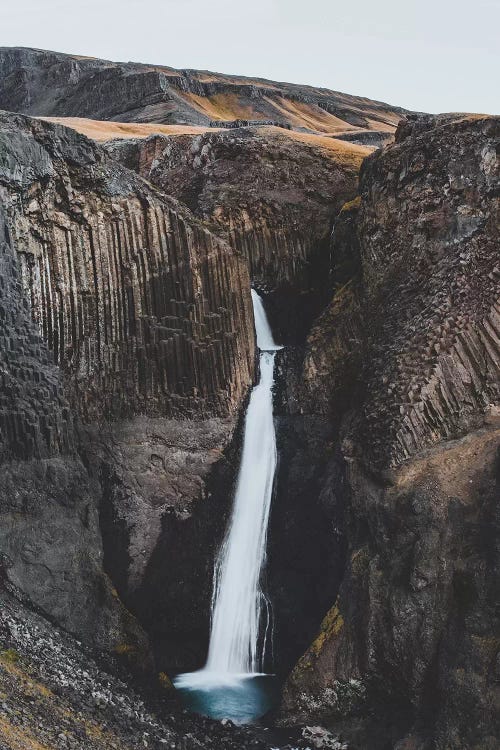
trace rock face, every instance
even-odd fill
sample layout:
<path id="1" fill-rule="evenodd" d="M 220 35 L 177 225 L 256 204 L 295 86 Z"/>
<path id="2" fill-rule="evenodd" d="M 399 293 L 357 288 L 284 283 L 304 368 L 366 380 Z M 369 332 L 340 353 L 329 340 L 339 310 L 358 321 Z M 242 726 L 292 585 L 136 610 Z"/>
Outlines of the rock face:
<path id="1" fill-rule="evenodd" d="M 0 301 L 1 339 L 0 462 L 0 582 L 5 581 L 25 592 L 30 601 L 65 628 L 101 649 L 111 649 L 127 641 L 146 665 L 146 640 L 144 634 L 116 597 L 102 566 L 102 549 L 97 512 L 93 498 L 96 489 L 77 454 L 73 417 L 66 399 L 61 374 L 32 321 L 18 271 L 18 262 L 3 205 L 0 209 Z"/>
<path id="2" fill-rule="evenodd" d="M 101 425 L 87 425 L 84 432 L 82 455 L 92 474 L 99 483 L 100 526 L 104 544 L 104 564 L 123 601 L 138 617 L 150 636 L 155 649 L 157 668 L 171 674 L 201 667 L 205 660 L 208 640 L 214 557 L 223 535 L 238 465 L 240 439 L 237 419 L 229 417 L 185 421 L 139 416 L 132 419 Z"/>
<path id="3" fill-rule="evenodd" d="M 153 575 L 148 566 L 170 525 L 189 514 L 207 495 L 206 484 L 230 441 L 254 372 L 254 335 L 247 263 L 222 241 L 209 233 L 188 211 L 109 158 L 102 149 L 70 129 L 3 112 L 0 119 L 0 184 L 2 212 L 2 330 L 3 384 L 0 411 L 3 467 L 1 500 L 4 564 L 9 579 L 64 627 L 105 648 L 126 642 L 134 653 L 145 646 L 144 634 L 120 603 L 103 572 L 103 566 L 131 607 L 144 575 Z M 196 587 L 209 587 L 211 544 L 191 558 Z M 165 550 L 158 564 L 173 572 L 178 548 Z M 223 507 L 207 523 L 207 535 L 223 521 Z M 152 594 L 161 604 L 163 592 Z M 168 634 L 169 622 L 165 617 L 162 625 Z M 195 543 L 186 533 L 186 546 Z M 231 499 L 226 487 L 225 504 Z"/>
<path id="4" fill-rule="evenodd" d="M 500 577 L 498 509 L 499 385 L 498 182 L 499 121 L 494 118 L 442 117 L 412 119 L 400 126 L 395 144 L 368 158 L 362 170 L 360 207 L 348 206 L 335 224 L 333 251 L 334 268 L 343 284 L 310 336 L 304 370 L 305 402 L 331 414 L 338 423 L 344 465 L 341 482 L 347 489 L 348 562 L 339 593 L 314 643 L 296 666 L 286 686 L 282 718 L 322 719 L 340 726 L 357 747 L 440 748 L 494 748 L 498 737 L 498 613 L 495 605 Z M 344 275 L 349 254 L 361 257 L 357 272 L 346 286 Z"/>
<path id="5" fill-rule="evenodd" d="M 329 257 L 328 246 L 332 217 L 346 200 L 356 195 L 359 168 L 369 149 L 353 144 L 286 131 L 277 128 L 243 129 L 235 131 L 221 131 L 195 135 L 153 136 L 146 139 L 113 140 L 106 147 L 111 155 L 161 189 L 173 195 L 186 205 L 214 232 L 221 235 L 247 259 L 252 282 L 274 294 L 266 299 L 271 306 L 271 317 L 281 341 L 301 338 L 326 299 L 329 282 Z"/>
<path id="6" fill-rule="evenodd" d="M 70 130 L 12 115 L 3 115 L 0 133 L 3 167 L 0 179 L 9 193 L 8 204 L 14 241 L 20 257 L 22 281 L 30 297 L 33 316 L 57 363 L 65 372 L 72 402 L 85 422 L 98 416 L 126 416 L 139 412 L 160 415 L 225 415 L 236 410 L 253 376 L 252 320 L 245 263 L 226 245 L 212 236 L 174 202 L 148 188 L 142 181 L 105 157 L 99 147 Z"/>
<path id="7" fill-rule="evenodd" d="M 325 472 L 336 472 L 329 466 L 334 447 L 331 420 L 303 413 L 293 397 L 293 388 L 281 380 L 291 381 L 300 367 L 303 341 L 312 319 L 326 301 L 331 284 L 329 242 L 332 218 L 344 202 L 356 194 L 358 165 L 369 150 L 358 146 L 271 128 L 235 130 L 172 136 L 156 135 L 145 139 L 113 140 L 105 145 L 110 155 L 164 191 L 168 190 L 189 207 L 213 231 L 225 239 L 248 259 L 251 281 L 265 292 L 265 300 L 277 340 L 292 346 L 278 356 L 277 438 L 280 459 L 270 528 L 268 586 L 273 604 L 275 641 L 272 670 L 286 673 L 313 636 L 317 622 L 327 609 L 339 582 L 337 571 L 342 571 L 346 545 L 341 538 L 337 548 L 331 548 L 331 533 L 340 526 L 341 511 L 328 490 L 322 493 Z M 188 642 L 193 666 L 199 666 L 206 640 L 206 632 L 180 620 L 179 638 Z M 209 548 L 213 537 L 219 540 L 222 529 L 216 526 L 207 536 L 198 522 L 197 537 Z M 196 609 L 199 623 L 199 604 L 208 600 L 201 587 L 196 597 L 183 599 L 189 611 Z M 177 538 L 185 539 L 178 526 L 163 535 L 171 547 Z M 167 622 L 174 614 L 162 610 L 155 622 Z M 183 594 L 177 590 L 177 600 L 188 596 L 194 585 L 187 582 Z M 163 572 L 163 591 L 171 585 Z M 191 580 L 189 560 L 182 565 Z M 162 639 L 162 653 L 168 653 L 169 645 Z"/>
<path id="8" fill-rule="evenodd" d="M 87 117 L 104 120 L 189 124 L 193 125 L 237 127 L 243 122 L 279 123 L 296 129 L 333 134 L 345 134 L 352 139 L 359 130 L 362 143 L 366 142 L 366 131 L 380 143 L 391 137 L 404 110 L 386 104 L 325 89 L 191 70 L 177 70 L 163 66 L 120 63 L 26 48 L 0 48 L 0 107 L 32 115 L 70 116 Z"/>

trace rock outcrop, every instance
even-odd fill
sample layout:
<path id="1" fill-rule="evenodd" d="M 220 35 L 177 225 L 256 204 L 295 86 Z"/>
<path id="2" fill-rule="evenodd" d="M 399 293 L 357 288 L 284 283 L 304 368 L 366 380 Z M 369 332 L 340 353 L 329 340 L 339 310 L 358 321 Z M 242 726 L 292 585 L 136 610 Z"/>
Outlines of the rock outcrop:
<path id="1" fill-rule="evenodd" d="M 195 135 L 153 136 L 145 139 L 113 140 L 107 146 L 108 153 L 161 189 L 173 195 L 186 205 L 214 232 L 221 235 L 247 259 L 252 282 L 274 294 L 267 298 L 279 339 L 283 342 L 304 337 L 311 320 L 328 298 L 329 278 L 329 240 L 332 218 L 344 202 L 355 195 L 360 164 L 370 150 L 354 144 L 273 128 L 243 128 L 236 131 L 221 131 Z"/>
<path id="2" fill-rule="evenodd" d="M 498 615 L 496 604 L 500 572 L 498 511 L 499 471 L 499 353 L 498 179 L 499 121 L 493 117 L 412 118 L 399 127 L 396 143 L 368 158 L 362 169 L 359 206 L 349 205 L 335 224 L 333 259 L 342 286 L 311 334 L 304 368 L 305 402 L 338 422 L 344 468 L 341 483 L 347 490 L 348 560 L 343 582 L 318 635 L 292 673 L 285 688 L 283 719 L 316 718 L 336 724 L 358 747 L 439 748 L 494 748 L 498 737 Z M 361 259 L 353 279 L 344 283 L 350 252 Z"/>
<path id="3" fill-rule="evenodd" d="M 110 650 L 127 641 L 145 666 L 148 660 L 146 637 L 118 599 L 102 567 L 102 547 L 97 510 L 93 496 L 97 489 L 77 454 L 74 419 L 65 396 L 62 375 L 32 320 L 18 270 L 18 260 L 3 205 L 0 205 L 0 343 L 0 586 L 5 581 L 25 593 L 33 604 L 66 629 L 100 649 Z"/>
<path id="4" fill-rule="evenodd" d="M 224 242 L 211 234 L 184 208 L 111 159 L 98 146 L 70 129 L 4 112 L 0 118 L 0 192 L 2 212 L 2 336 L 1 455 L 3 466 L 1 498 L 3 567 L 9 580 L 61 625 L 105 649 L 126 642 L 135 653 L 145 646 L 144 634 L 121 604 L 103 571 L 109 574 L 123 599 L 133 607 L 132 593 L 141 586 L 156 548 L 168 533 L 169 519 L 185 518 L 209 494 L 206 485 L 232 438 L 242 403 L 254 376 L 254 334 L 247 263 Z M 211 543 L 191 560 L 198 587 L 209 588 Z M 179 548 L 166 550 L 158 564 L 172 571 Z M 231 495 L 226 487 L 225 504 L 210 522 L 219 527 Z M 165 593 L 157 591 L 153 597 L 164 607 Z"/>
<path id="5" fill-rule="evenodd" d="M 107 158 L 95 144 L 70 130 L 14 115 L 3 115 L 0 133 L 3 163 L 0 179 L 6 191 L 4 200 L 10 216 L 13 237 L 20 260 L 23 284 L 29 296 L 33 316 L 57 363 L 64 370 L 71 402 L 85 422 L 100 416 L 129 416 L 137 412 L 158 415 L 227 415 L 236 411 L 253 377 L 252 320 L 248 275 L 243 261 L 172 200 L 152 190 L 142 181 Z"/>
<path id="6" fill-rule="evenodd" d="M 32 115 L 86 117 L 104 120 L 185 124 L 210 126 L 219 123 L 232 127 L 239 122 L 278 123 L 300 130 L 333 134 L 344 134 L 353 139 L 360 130 L 362 143 L 366 142 L 366 130 L 381 143 L 391 137 L 404 110 L 367 99 L 319 88 L 192 70 L 177 70 L 163 66 L 121 63 L 27 48 L 0 48 L 0 108 Z"/>

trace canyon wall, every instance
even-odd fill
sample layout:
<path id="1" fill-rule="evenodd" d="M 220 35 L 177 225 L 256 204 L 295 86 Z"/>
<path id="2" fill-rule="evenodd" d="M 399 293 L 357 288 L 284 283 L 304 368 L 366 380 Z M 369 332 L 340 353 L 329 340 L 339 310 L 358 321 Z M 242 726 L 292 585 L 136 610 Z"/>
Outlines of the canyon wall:
<path id="1" fill-rule="evenodd" d="M 74 418 L 66 398 L 62 375 L 32 319 L 19 274 L 18 260 L 4 207 L 5 191 L 2 186 L 0 210 L 0 318 L 1 322 L 0 483 L 0 584 L 23 593 L 32 604 L 67 630 L 100 649 L 113 650 L 126 641 L 144 668 L 148 663 L 147 641 L 144 633 L 119 601 L 102 567 L 102 546 L 94 495 L 97 491 L 77 453 Z"/>
<path id="2" fill-rule="evenodd" d="M 144 577 L 157 575 L 148 567 L 157 547 L 179 527 L 178 544 L 189 543 L 188 520 L 192 509 L 211 494 L 205 485 L 219 462 L 230 486 L 232 478 L 222 451 L 230 444 L 242 404 L 254 377 L 254 334 L 247 263 L 224 242 L 209 233 L 187 210 L 115 162 L 91 141 L 67 128 L 3 112 L 0 118 L 0 171 L 4 276 L 3 353 L 6 362 L 0 415 L 4 469 L 2 495 L 8 579 L 63 626 L 104 647 L 126 643 L 130 653 L 144 652 L 145 637 L 116 596 L 104 572 L 110 575 L 120 595 L 132 609 Z M 222 525 L 231 490 L 224 486 L 224 506 L 207 518 L 206 533 L 211 540 L 192 563 L 195 590 L 210 588 L 214 528 Z M 159 564 L 170 573 L 175 590 L 179 545 L 166 549 Z M 170 591 L 162 591 L 163 579 L 151 596 L 175 618 Z M 169 618 L 163 617 L 162 628 L 169 633 Z"/>
<path id="3" fill-rule="evenodd" d="M 345 534 L 348 540 L 347 567 L 339 592 L 315 639 L 293 671 L 285 689 L 282 720 L 319 719 L 335 725 L 359 747 L 492 749 L 498 736 L 498 614 L 495 610 L 500 572 L 498 551 L 499 431 L 499 355 L 498 176 L 499 124 L 496 118 L 443 116 L 412 118 L 401 124 L 394 144 L 368 158 L 361 171 L 360 200 L 346 207 L 335 223 L 332 266 L 339 277 L 339 291 L 310 334 L 303 372 L 303 400 L 338 423 L 343 467 L 332 489 L 343 487 L 347 498 Z"/>
<path id="4" fill-rule="evenodd" d="M 113 140 L 106 145 L 112 156 L 185 204 L 214 232 L 223 237 L 247 259 L 252 282 L 267 292 L 266 299 L 276 334 L 282 343 L 303 340 L 312 320 L 328 299 L 330 279 L 328 246 L 332 217 L 346 200 L 355 195 L 359 169 L 363 158 L 371 152 L 369 148 L 336 140 L 295 133 L 276 128 L 240 128 L 235 130 L 171 136 L 157 135 L 145 139 Z"/>
<path id="5" fill-rule="evenodd" d="M 303 136 L 271 128 L 242 128 L 236 131 L 186 135 L 156 135 L 145 139 L 113 140 L 105 145 L 111 155 L 161 189 L 169 191 L 190 208 L 210 229 L 225 239 L 248 259 L 251 281 L 262 291 L 276 339 L 287 346 L 277 355 L 275 408 L 279 461 L 270 523 L 267 586 L 273 606 L 274 650 L 270 669 L 284 675 L 312 639 L 318 620 L 325 613 L 338 588 L 345 557 L 345 540 L 342 533 L 344 500 L 341 493 L 324 490 L 328 477 L 339 473 L 331 458 L 336 455 L 335 426 L 328 415 L 319 416 L 316 407 L 309 411 L 297 387 L 304 352 L 303 343 L 314 318 L 331 296 L 332 280 L 329 245 L 332 219 L 342 205 L 356 194 L 358 169 L 369 149 L 337 141 Z M 332 533 L 337 535 L 339 545 L 331 545 Z"/>

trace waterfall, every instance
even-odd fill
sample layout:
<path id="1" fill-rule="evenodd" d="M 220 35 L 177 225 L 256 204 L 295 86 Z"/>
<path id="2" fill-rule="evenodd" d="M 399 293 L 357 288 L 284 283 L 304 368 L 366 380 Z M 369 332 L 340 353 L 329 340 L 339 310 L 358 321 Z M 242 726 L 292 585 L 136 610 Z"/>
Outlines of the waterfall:
<path id="1" fill-rule="evenodd" d="M 184 687 L 205 681 L 216 683 L 228 678 L 259 673 L 263 668 L 268 612 L 267 602 L 259 584 L 266 555 L 267 531 L 277 457 L 272 394 L 275 352 L 281 348 L 275 344 L 261 299 L 252 289 L 257 345 L 260 350 L 260 380 L 251 393 L 245 420 L 242 454 L 232 513 L 224 541 L 215 564 L 211 630 L 208 657 L 205 667 L 197 673 L 180 675 L 175 680 L 176 687 Z"/>

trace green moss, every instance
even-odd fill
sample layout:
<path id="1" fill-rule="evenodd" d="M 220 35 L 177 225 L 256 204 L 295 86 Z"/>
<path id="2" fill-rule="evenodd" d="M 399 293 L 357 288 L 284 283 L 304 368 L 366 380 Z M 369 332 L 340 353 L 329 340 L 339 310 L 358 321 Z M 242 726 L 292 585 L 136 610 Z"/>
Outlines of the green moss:
<path id="1" fill-rule="evenodd" d="M 361 196 L 357 195 L 354 199 L 343 204 L 343 205 L 341 209 L 341 213 L 350 211 L 351 210 L 359 208 L 361 204 Z"/>
<path id="2" fill-rule="evenodd" d="M 321 624 L 319 633 L 307 651 L 295 666 L 290 679 L 297 684 L 300 684 L 304 676 L 313 669 L 317 658 L 320 656 L 326 644 L 335 639 L 340 633 L 344 625 L 344 620 L 339 610 L 337 601 L 335 605 L 327 613 Z"/>
<path id="3" fill-rule="evenodd" d="M 121 643 L 114 647 L 114 651 L 117 655 L 122 656 L 129 656 L 137 653 L 137 649 L 135 645 L 125 643 Z"/>
<path id="4" fill-rule="evenodd" d="M 363 575 L 367 569 L 369 564 L 370 558 L 369 552 L 367 547 L 363 547 L 353 552 L 351 559 L 351 568 L 353 576 L 357 577 Z"/>
<path id="5" fill-rule="evenodd" d="M 340 612 L 336 603 L 329 611 L 323 620 L 321 625 L 319 634 L 313 642 L 309 650 L 315 655 L 313 656 L 318 656 L 322 651 L 326 643 L 327 643 L 340 633 L 344 625 L 344 620 Z"/>
<path id="6" fill-rule="evenodd" d="M 11 648 L 6 650 L 0 651 L 0 658 L 9 663 L 14 664 L 18 663 L 20 657 L 17 651 Z"/>
<path id="7" fill-rule="evenodd" d="M 168 675 L 164 672 L 160 672 L 158 675 L 158 681 L 160 685 L 161 688 L 165 690 L 170 691 L 174 689 L 173 685 Z"/>

